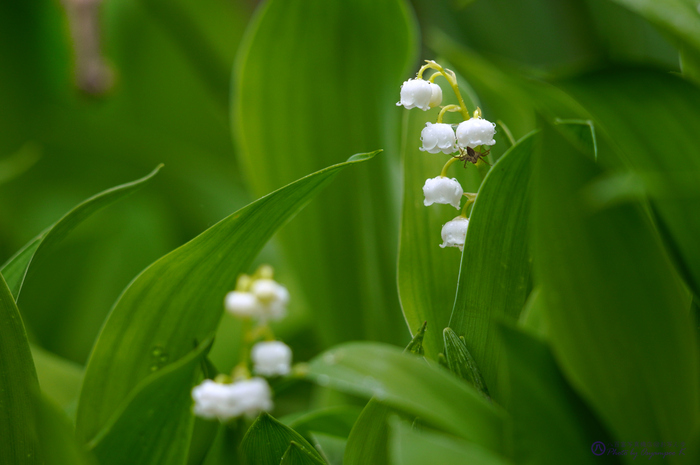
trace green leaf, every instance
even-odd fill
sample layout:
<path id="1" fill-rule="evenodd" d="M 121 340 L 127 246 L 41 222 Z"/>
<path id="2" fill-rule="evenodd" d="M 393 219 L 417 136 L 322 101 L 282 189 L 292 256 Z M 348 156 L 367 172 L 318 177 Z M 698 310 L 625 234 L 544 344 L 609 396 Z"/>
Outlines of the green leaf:
<path id="1" fill-rule="evenodd" d="M 347 443 L 344 456 L 344 465 L 361 465 L 369 463 L 388 463 L 388 446 L 389 438 L 387 421 L 393 410 L 381 403 L 375 398 L 371 398 L 368 402 L 352 428 Z M 423 355 L 423 340 L 427 325 L 425 321 L 411 341 L 403 351 L 415 355 Z"/>
<path id="2" fill-rule="evenodd" d="M 214 341 L 210 339 L 201 344 L 191 353 L 147 378 L 133 390 L 131 395 L 105 426 L 88 445 L 99 460 L 101 465 L 118 464 L 181 464 L 187 455 L 194 419 L 191 409 L 192 402 L 190 392 L 197 378 L 200 377 L 199 366 Z"/>
<path id="3" fill-rule="evenodd" d="M 348 438 L 343 459 L 343 465 L 361 465 L 373 463 L 388 463 L 388 451 L 387 446 L 389 438 L 387 421 L 392 411 L 389 407 L 381 403 L 375 398 L 371 398 L 366 405 L 352 429 Z"/>
<path id="4" fill-rule="evenodd" d="M 298 433 L 266 413 L 262 413 L 251 426 L 244 437 L 239 448 L 245 463 L 249 465 L 278 465 L 285 455 L 291 454 L 295 460 L 300 460 L 302 456 L 311 455 L 317 462 L 310 463 L 324 463 L 317 451 Z M 306 454 L 301 454 L 300 449 L 289 453 L 290 444 L 296 443 L 296 448 L 303 448 Z M 307 463 L 305 462 L 289 462 L 293 463 Z M 286 460 L 293 460 L 289 456 Z"/>
<path id="5" fill-rule="evenodd" d="M 293 441 L 283 455 L 279 464 L 282 465 L 325 465 L 326 462 L 320 460 L 310 453 L 303 447 Z"/>
<path id="6" fill-rule="evenodd" d="M 498 327 L 504 350 L 504 357 L 508 373 L 508 394 L 505 406 L 512 419 L 511 430 L 512 457 L 522 463 L 553 464 L 589 464 L 596 463 L 597 456 L 586 452 L 595 441 L 609 442 L 609 437 L 596 421 L 587 408 L 570 388 L 561 374 L 547 344 L 517 329 L 511 324 L 503 324 Z"/>
<path id="7" fill-rule="evenodd" d="M 108 205 L 132 193 L 150 181 L 160 170 L 160 165 L 148 175 L 140 179 L 108 189 L 84 201 L 75 207 L 50 227 L 33 239 L 4 264 L 0 270 L 5 277 L 15 299 L 18 300 L 21 289 L 31 265 L 41 261 L 44 256 L 49 254 L 53 248 L 61 241 L 77 226 L 91 215 Z"/>
<path id="8" fill-rule="evenodd" d="M 73 433 L 73 426 L 61 409 L 46 398 L 37 394 L 36 398 L 37 404 L 37 432 L 42 449 L 47 452 L 42 455 L 42 465 L 93 465 L 97 463 L 95 459 L 76 439 Z"/>
<path id="9" fill-rule="evenodd" d="M 313 411 L 300 415 L 293 420 L 285 423 L 294 430 L 305 436 L 311 431 L 319 432 L 341 437 L 347 438 L 351 431 L 360 414 L 361 408 L 354 406 L 344 405 L 325 408 Z"/>
<path id="10" fill-rule="evenodd" d="M 506 465 L 510 462 L 473 443 L 468 443 L 446 435 L 428 431 L 418 431 L 405 422 L 396 420 L 392 422 L 391 429 L 392 440 L 391 461 L 381 463 L 391 463 L 391 465 L 416 465 L 439 464 L 462 465 Z"/>
<path id="11" fill-rule="evenodd" d="M 313 432 L 311 435 L 311 442 L 313 445 L 320 453 L 328 465 L 342 465 L 345 450 L 347 442 L 346 438 L 335 436 L 317 432 Z"/>
<path id="12" fill-rule="evenodd" d="M 345 167 L 371 158 L 376 152 L 325 169 L 305 177 L 258 200 L 227 217 L 186 244 L 166 255 L 148 267 L 126 289 L 111 312 L 96 343 L 88 363 L 79 402 L 76 427 L 79 437 L 86 441 L 91 440 L 112 416 L 117 408 L 143 379 L 173 360 L 178 360 L 190 351 L 196 341 L 201 341 L 216 329 L 223 311 L 223 300 L 226 292 L 232 289 L 239 274 L 245 271 L 259 251 L 274 233 L 303 207 Z"/>
<path id="13" fill-rule="evenodd" d="M 36 346 L 31 346 L 32 353 L 40 386 L 43 393 L 50 399 L 65 410 L 74 412 L 77 405 L 77 401 L 84 372 L 83 367 L 76 363 L 58 356 L 50 352 L 44 350 Z"/>
<path id="14" fill-rule="evenodd" d="M 438 246 L 441 242 L 440 232 L 443 225 L 458 215 L 459 211 L 448 205 L 437 205 L 425 206 L 422 188 L 426 180 L 439 175 L 449 156 L 438 154 L 428 154 L 419 150 L 421 131 L 427 122 L 436 120 L 437 111 L 419 112 L 407 111 L 402 154 L 404 184 L 398 262 L 398 286 L 402 310 L 411 331 L 415 331 L 424 322 L 428 323 L 423 344 L 427 358 L 434 360 L 442 349 L 441 329 L 448 325 L 458 280 L 460 255 L 458 249 L 443 249 Z M 457 177 L 466 192 L 476 192 L 481 179 L 477 169 L 471 165 L 464 169 L 458 164 L 450 169 L 449 175 Z M 449 96 L 447 87 L 442 94 Z"/>
<path id="15" fill-rule="evenodd" d="M 562 87 L 580 102 L 591 114 L 613 148 L 601 162 L 620 168 L 633 175 L 630 191 L 648 195 L 666 239 L 672 242 L 673 257 L 696 297 L 700 296 L 700 223 L 698 211 L 700 191 L 697 187 L 700 179 L 700 158 L 697 154 L 697 135 L 700 131 L 700 116 L 696 110 L 700 105 L 700 89 L 678 77 L 656 71 L 640 69 L 612 69 L 562 83 Z M 649 111 L 654 111 L 655 125 L 649 125 Z"/>
<path id="16" fill-rule="evenodd" d="M 464 338 L 460 338 L 451 328 L 445 328 L 443 332 L 445 352 L 444 353 L 448 367 L 457 376 L 465 380 L 486 397 L 489 398 L 488 391 L 475 361 L 469 352 L 464 341 Z"/>
<path id="17" fill-rule="evenodd" d="M 323 386 L 329 386 L 345 392 L 366 396 L 375 396 L 377 400 L 391 407 L 418 417 L 429 424 L 494 450 L 500 450 L 502 429 L 502 414 L 500 410 L 486 401 L 473 389 L 459 379 L 439 368 L 428 365 L 419 357 L 402 353 L 400 349 L 379 343 L 346 343 L 328 351 L 309 362 L 308 378 Z"/>
<path id="18" fill-rule="evenodd" d="M 39 392 L 39 386 L 24 326 L 16 304 L 4 278 L 0 273 L 0 347 L 0 463 L 18 465 L 40 463 L 38 440 L 35 421 L 35 397 Z"/>
<path id="19" fill-rule="evenodd" d="M 462 259 L 459 285 L 449 326 L 459 335 L 464 337 L 469 351 L 473 356 L 491 395 L 498 399 L 499 389 L 497 380 L 500 348 L 494 330 L 496 321 L 500 318 L 516 320 L 528 296 L 531 264 L 528 248 L 528 236 L 530 168 L 535 136 L 532 132 L 507 151 L 492 168 L 482 184 L 472 211 Z"/>
<path id="20" fill-rule="evenodd" d="M 289 266 L 295 270 L 323 342 L 328 344 L 346 340 L 368 338 L 402 343 L 407 337 L 395 293 L 397 204 L 394 188 L 398 171 L 398 123 L 401 110 L 396 107 L 400 85 L 413 58 L 417 46 L 414 22 L 405 0 L 366 0 L 347 2 L 319 0 L 272 0 L 265 3 L 249 29 L 237 61 L 234 94 L 236 98 L 233 121 L 241 159 L 254 193 L 261 195 L 319 168 L 338 161 L 338 153 L 366 151 L 367 147 L 384 147 L 388 154 L 378 163 L 343 176 L 333 190 L 329 191 L 301 215 L 301 219 L 280 232 L 279 238 Z"/>
<path id="21" fill-rule="evenodd" d="M 566 378 L 616 438 L 651 437 L 666 441 L 685 437 L 698 426 L 700 403 L 698 348 L 682 288 L 640 205 L 629 203 L 591 212 L 582 193 L 588 184 L 600 174 L 601 168 L 579 152 L 552 127 L 547 127 L 537 156 L 533 238 L 537 281 L 541 286 L 549 339 L 555 356 Z M 618 118 L 623 120 L 627 112 L 611 98 L 610 105 L 620 111 Z M 601 150 L 599 159 L 603 160 L 610 155 Z"/>
<path id="22" fill-rule="evenodd" d="M 696 52 L 700 54 L 700 17 L 697 10 L 697 3 L 685 0 L 610 0 L 637 13 L 665 32 L 693 48 Z"/>

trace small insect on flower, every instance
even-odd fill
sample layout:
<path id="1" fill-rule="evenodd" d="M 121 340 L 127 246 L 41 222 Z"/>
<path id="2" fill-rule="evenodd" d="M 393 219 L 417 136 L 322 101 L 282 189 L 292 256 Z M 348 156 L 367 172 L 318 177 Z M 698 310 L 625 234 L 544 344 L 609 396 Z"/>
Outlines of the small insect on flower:
<path id="1" fill-rule="evenodd" d="M 482 158 L 486 157 L 490 152 L 490 150 L 486 150 L 485 152 L 481 152 L 477 151 L 470 147 L 465 148 L 459 147 L 459 151 L 460 155 L 453 157 L 465 162 L 464 163 L 464 167 L 466 168 L 467 161 L 473 164 L 477 164 L 478 160 L 481 158 L 483 162 L 490 166 L 491 165 Z"/>

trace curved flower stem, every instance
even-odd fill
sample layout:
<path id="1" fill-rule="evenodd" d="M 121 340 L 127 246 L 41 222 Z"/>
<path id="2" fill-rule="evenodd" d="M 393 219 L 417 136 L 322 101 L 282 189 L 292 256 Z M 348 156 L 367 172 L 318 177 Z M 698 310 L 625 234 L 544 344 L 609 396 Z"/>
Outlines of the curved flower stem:
<path id="1" fill-rule="evenodd" d="M 467 213 L 466 215 L 467 209 L 472 203 L 474 203 L 476 196 L 476 194 L 464 194 L 467 195 L 467 200 L 462 208 L 462 210 L 460 216 L 466 218 L 468 218 Z M 473 197 L 470 196 L 473 195 Z"/>
<path id="2" fill-rule="evenodd" d="M 447 172 L 447 169 L 455 162 L 459 160 L 459 158 L 455 157 L 451 157 L 446 163 L 442 169 L 440 176 L 443 177 L 448 177 L 446 176 Z"/>
<path id="3" fill-rule="evenodd" d="M 423 72 L 427 69 L 433 69 L 439 72 L 434 74 L 429 78 L 430 82 L 434 82 L 435 77 L 442 75 L 448 82 L 452 88 L 456 96 L 461 109 L 462 117 L 466 120 L 470 119 L 470 115 L 459 90 L 457 83 L 456 75 L 451 70 L 446 70 L 440 65 L 434 61 L 430 60 L 426 60 L 426 64 L 421 67 L 417 74 L 417 79 L 422 79 Z"/>
<path id="4" fill-rule="evenodd" d="M 439 124 L 443 122 L 442 121 L 443 117 L 446 112 L 454 112 L 461 111 L 461 107 L 458 105 L 451 104 L 446 106 L 442 108 L 438 115 L 437 120 L 438 125 Z"/>

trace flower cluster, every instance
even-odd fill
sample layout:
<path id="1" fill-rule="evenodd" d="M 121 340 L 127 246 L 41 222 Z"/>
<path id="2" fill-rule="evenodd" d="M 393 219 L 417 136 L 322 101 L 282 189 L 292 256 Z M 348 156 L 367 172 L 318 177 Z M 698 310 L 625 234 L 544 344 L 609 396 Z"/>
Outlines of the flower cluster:
<path id="1" fill-rule="evenodd" d="M 224 303 L 225 309 L 230 315 L 243 320 L 244 332 L 241 362 L 233 369 L 232 375 L 218 375 L 215 380 L 206 379 L 192 390 L 193 408 L 195 415 L 209 419 L 217 419 L 223 422 L 242 416 L 251 418 L 264 411 L 273 409 L 272 392 L 267 381 L 261 377 L 287 376 L 291 371 L 292 351 L 287 345 L 275 339 L 268 322 L 281 319 L 286 315 L 289 296 L 287 289 L 274 280 L 272 270 L 269 266 L 261 266 L 253 276 L 242 275 L 238 278 L 236 289 L 226 295 Z M 251 371 L 252 364 L 252 372 L 259 376 L 252 377 Z"/>
<path id="2" fill-rule="evenodd" d="M 444 225 L 441 232 L 443 243 L 441 247 L 457 247 L 463 251 L 469 221 L 466 214 L 467 208 L 476 199 L 476 194 L 465 193 L 460 183 L 454 178 L 448 178 L 446 174 L 448 167 L 457 160 L 474 164 L 485 163 L 483 159 L 490 151 L 481 149 L 494 145 L 495 124 L 482 118 L 479 108 L 470 116 L 458 87 L 456 76 L 451 70 L 444 69 L 434 61 L 428 61 L 418 72 L 416 78 L 405 81 L 401 87 L 400 100 L 396 105 L 411 109 L 415 107 L 425 111 L 442 105 L 442 89 L 432 81 L 439 76 L 444 77 L 453 89 L 459 104 L 442 106 L 435 124 L 428 122 L 421 132 L 422 145 L 419 150 L 434 154 L 443 153 L 451 156 L 438 177 L 427 179 L 423 187 L 424 205 L 441 204 L 451 205 L 459 210 L 462 197 L 466 196 L 467 200 L 460 215 Z M 443 118 L 446 112 L 459 112 L 465 120 L 458 124 L 443 123 Z M 437 71 L 427 80 L 422 79 L 423 72 L 429 69 Z"/>

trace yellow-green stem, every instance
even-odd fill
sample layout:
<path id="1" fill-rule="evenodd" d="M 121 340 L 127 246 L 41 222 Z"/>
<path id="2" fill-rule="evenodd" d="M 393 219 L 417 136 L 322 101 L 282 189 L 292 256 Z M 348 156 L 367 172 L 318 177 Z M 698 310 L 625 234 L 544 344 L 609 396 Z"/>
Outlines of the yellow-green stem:
<path id="1" fill-rule="evenodd" d="M 433 69 L 437 71 L 446 79 L 452 88 L 457 98 L 464 120 L 470 119 L 470 115 L 468 110 L 459 90 L 454 73 L 450 74 L 439 64 L 431 60 L 426 60 L 427 64 L 421 67 L 417 74 L 417 79 L 422 79 L 423 72 L 427 69 Z M 436 76 L 435 74 L 428 79 L 433 83 Z"/>
<path id="2" fill-rule="evenodd" d="M 442 123 L 442 121 L 443 117 L 446 112 L 452 112 L 461 111 L 461 107 L 458 105 L 451 104 L 446 106 L 442 108 L 438 115 L 437 120 L 437 124 Z"/>
<path id="3" fill-rule="evenodd" d="M 451 157 L 446 163 L 442 169 L 440 176 L 443 177 L 447 177 L 447 171 L 450 166 L 455 162 L 459 160 L 459 158 L 453 157 Z"/>

